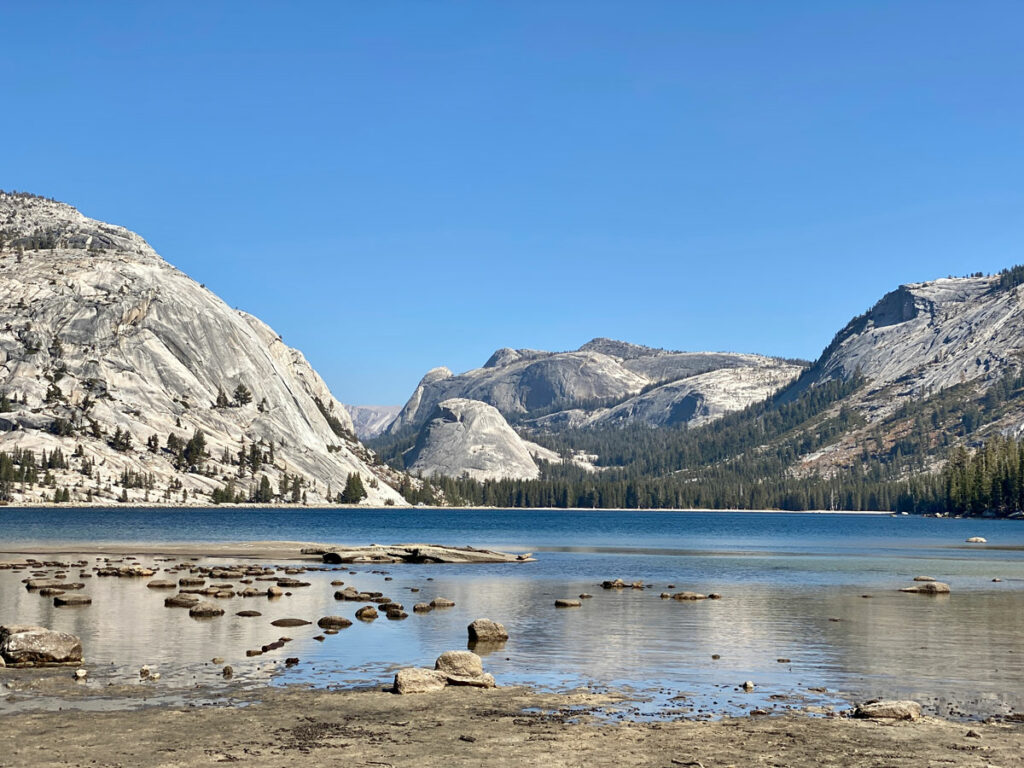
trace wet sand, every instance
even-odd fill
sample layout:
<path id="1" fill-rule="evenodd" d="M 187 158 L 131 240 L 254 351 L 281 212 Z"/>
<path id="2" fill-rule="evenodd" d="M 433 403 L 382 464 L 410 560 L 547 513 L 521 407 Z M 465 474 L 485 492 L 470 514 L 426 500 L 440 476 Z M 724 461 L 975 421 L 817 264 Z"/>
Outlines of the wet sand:
<path id="1" fill-rule="evenodd" d="M 181 767 L 236 762 L 255 768 L 340 764 L 359 766 L 685 766 L 709 768 L 731 766 L 841 766 L 853 768 L 883 766 L 1019 766 L 1024 749 L 1024 725 L 1018 723 L 962 724 L 927 718 L 916 722 L 888 723 L 804 716 L 736 718 L 712 722 L 609 723 L 592 715 L 592 708 L 614 704 L 614 697 L 585 694 L 537 694 L 521 688 L 486 690 L 451 688 L 436 693 L 401 696 L 379 690 L 330 692 L 289 688 L 264 691 L 259 700 L 246 706 L 146 709 L 128 712 L 82 712 L 9 715 L 0 720 L 0 766 L 86 766 Z"/>

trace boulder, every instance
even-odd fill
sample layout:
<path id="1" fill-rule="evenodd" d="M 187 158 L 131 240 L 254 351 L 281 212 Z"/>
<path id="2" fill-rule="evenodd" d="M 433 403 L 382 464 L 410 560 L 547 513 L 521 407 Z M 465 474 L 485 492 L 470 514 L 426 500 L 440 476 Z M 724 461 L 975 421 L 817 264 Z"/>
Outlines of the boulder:
<path id="1" fill-rule="evenodd" d="M 408 614 L 399 608 L 391 608 L 386 611 L 386 617 L 390 620 L 403 620 L 407 618 Z"/>
<path id="2" fill-rule="evenodd" d="M 280 618 L 282 619 L 277 619 L 271 622 L 272 626 L 281 627 L 295 627 L 308 625 L 312 623 L 312 622 L 306 620 L 294 618 Z"/>
<path id="3" fill-rule="evenodd" d="M 684 592 L 679 592 L 672 595 L 672 600 L 683 601 L 695 601 L 707 599 L 707 595 L 702 594 L 689 591 L 682 591 Z"/>
<path id="4" fill-rule="evenodd" d="M 147 587 L 151 589 L 172 589 L 177 586 L 174 581 L 168 580 L 155 579 L 147 583 Z"/>
<path id="5" fill-rule="evenodd" d="M 933 577 L 927 576 L 916 576 L 912 581 L 919 582 L 934 582 L 937 580 Z"/>
<path id="6" fill-rule="evenodd" d="M 357 611 L 355 615 L 357 619 L 364 621 L 372 621 L 378 618 L 378 611 L 372 606 L 364 606 Z"/>
<path id="7" fill-rule="evenodd" d="M 488 688 L 496 687 L 493 675 L 483 673 L 482 659 L 476 654 L 469 651 L 447 651 L 436 660 L 435 669 L 439 672 L 444 674 L 448 684 Z"/>
<path id="8" fill-rule="evenodd" d="M 439 597 L 432 600 L 429 604 L 434 608 L 446 608 L 455 606 L 455 602 L 449 599 L 443 597 Z"/>
<path id="9" fill-rule="evenodd" d="M 984 537 L 976 536 L 974 537 L 970 537 L 966 539 L 966 543 L 976 543 L 983 544 L 988 542 Z"/>
<path id="10" fill-rule="evenodd" d="M 344 617 L 338 616 L 326 616 L 319 619 L 317 623 L 318 626 L 323 629 L 343 629 L 352 625 L 352 621 Z"/>
<path id="11" fill-rule="evenodd" d="M 852 712 L 854 718 L 871 719 L 905 720 L 914 721 L 921 717 L 921 706 L 917 702 L 906 700 L 907 701 L 888 700 L 871 702 L 857 706 Z"/>
<path id="12" fill-rule="evenodd" d="M 43 627 L 27 625 L 9 625 L 0 627 L 0 655 L 9 665 L 40 666 L 70 664 L 79 664 L 82 660 L 82 647 L 80 638 L 68 633 L 53 631 Z"/>
<path id="13" fill-rule="evenodd" d="M 470 678 L 483 676 L 483 667 L 481 657 L 471 651 L 457 650 L 451 650 L 443 653 L 435 662 L 435 669 L 447 675 Z"/>
<path id="14" fill-rule="evenodd" d="M 242 617 L 258 617 L 263 615 L 259 611 L 251 610 L 244 610 L 236 613 L 235 615 Z"/>
<path id="15" fill-rule="evenodd" d="M 190 608 L 196 605 L 200 602 L 199 598 L 188 594 L 179 594 L 165 599 L 164 604 L 167 607 L 179 607 Z"/>
<path id="16" fill-rule="evenodd" d="M 934 581 L 932 582 L 926 582 L 912 586 L 899 589 L 901 592 L 927 594 L 937 595 L 940 594 L 950 594 L 951 590 L 948 584 L 941 582 Z"/>
<path id="17" fill-rule="evenodd" d="M 416 603 L 413 607 L 413 611 L 417 613 L 426 613 L 430 612 L 434 609 L 429 603 Z"/>
<path id="18" fill-rule="evenodd" d="M 554 602 L 555 607 L 562 608 L 577 607 L 581 607 L 582 603 L 579 599 L 556 599 Z"/>
<path id="19" fill-rule="evenodd" d="M 226 610 L 212 603 L 203 601 L 205 602 L 199 602 L 191 607 L 188 614 L 193 617 L 211 617 L 223 615 Z"/>
<path id="20" fill-rule="evenodd" d="M 507 641 L 509 637 L 508 633 L 503 625 L 486 618 L 482 618 L 474 621 L 468 626 L 468 634 L 470 643 L 495 643 Z"/>
<path id="21" fill-rule="evenodd" d="M 398 694 L 410 694 L 431 692 L 443 689 L 447 684 L 447 678 L 445 674 L 436 670 L 421 668 L 407 668 L 397 671 L 394 680 L 394 691 Z"/>
<path id="22" fill-rule="evenodd" d="M 66 594 L 53 597 L 53 604 L 55 607 L 74 606 L 82 606 L 91 605 L 92 601 L 90 596 L 78 594 Z"/>

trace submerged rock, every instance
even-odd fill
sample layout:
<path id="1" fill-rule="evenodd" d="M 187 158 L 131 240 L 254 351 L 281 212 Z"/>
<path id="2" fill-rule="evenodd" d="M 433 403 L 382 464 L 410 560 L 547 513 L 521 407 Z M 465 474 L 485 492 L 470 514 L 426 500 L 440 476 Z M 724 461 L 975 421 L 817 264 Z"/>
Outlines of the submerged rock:
<path id="1" fill-rule="evenodd" d="M 901 588 L 900 592 L 938 595 L 939 594 L 950 594 L 951 590 L 948 584 L 941 582 L 934 581 L 930 582 L 926 582 L 913 586 Z"/>
<path id="2" fill-rule="evenodd" d="M 76 606 L 84 606 L 91 605 L 92 601 L 90 596 L 78 594 L 68 594 L 55 596 L 53 599 L 53 604 L 55 607 Z"/>

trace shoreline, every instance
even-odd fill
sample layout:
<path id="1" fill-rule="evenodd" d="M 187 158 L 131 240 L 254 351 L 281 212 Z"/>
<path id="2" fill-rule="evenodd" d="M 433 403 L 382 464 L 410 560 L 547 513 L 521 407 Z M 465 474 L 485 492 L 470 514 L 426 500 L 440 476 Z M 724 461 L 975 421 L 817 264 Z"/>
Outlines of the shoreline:
<path id="1" fill-rule="evenodd" d="M 752 764 L 756 756 L 772 756 L 768 764 L 799 768 L 828 765 L 864 768 L 881 764 L 910 768 L 947 764 L 962 766 L 1013 765 L 1024 750 L 1024 725 L 1011 722 L 961 723 L 926 716 L 916 721 L 877 721 L 815 716 L 811 713 L 726 718 L 713 721 L 686 719 L 656 722 L 614 721 L 629 697 L 583 691 L 559 694 L 541 693 L 525 688 L 450 688 L 437 692 L 401 696 L 377 689 L 329 691 L 297 687 L 266 688 L 256 700 L 225 699 L 223 705 L 200 707 L 158 705 L 124 711 L 26 712 L 6 715 L 0 734 L 0 766 L 132 765 L 139 768 L 184 767 L 241 761 L 253 768 L 323 765 L 343 757 L 347 764 L 400 767 L 505 765 L 550 766 L 686 766 L 712 768 Z"/>
<path id="2" fill-rule="evenodd" d="M 897 512 L 875 510 L 812 510 L 673 508 L 522 507 L 458 506 L 388 506 L 376 507 L 367 505 L 323 504 L 248 503 L 232 504 L 185 504 L 147 503 L 114 504 L 103 502 L 81 503 L 24 503 L 0 505 L 0 514 L 5 509 L 98 509 L 121 510 L 164 510 L 168 511 L 189 510 L 240 509 L 294 511 L 302 510 L 311 511 L 317 510 L 400 512 L 411 510 L 464 511 L 494 511 L 579 512 L 662 513 L 669 512 L 690 513 L 834 515 L 900 516 Z"/>

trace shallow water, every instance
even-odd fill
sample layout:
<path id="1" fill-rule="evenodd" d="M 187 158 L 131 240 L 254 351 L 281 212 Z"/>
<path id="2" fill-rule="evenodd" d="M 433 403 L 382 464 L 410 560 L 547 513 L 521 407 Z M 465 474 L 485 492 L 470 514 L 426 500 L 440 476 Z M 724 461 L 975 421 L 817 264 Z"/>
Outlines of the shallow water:
<path id="1" fill-rule="evenodd" d="M 539 562 L 518 564 L 361 567 L 299 576 L 312 584 L 282 599 L 235 598 L 221 602 L 229 614 L 213 620 L 190 620 L 186 610 L 164 608 L 165 591 L 145 588 L 146 579 L 92 578 L 84 591 L 94 598 L 90 608 L 57 608 L 19 583 L 28 572 L 0 571 L 0 623 L 38 623 L 82 636 L 90 671 L 88 689 L 99 695 L 111 682 L 136 684 L 138 667 L 148 663 L 163 674 L 146 692 L 158 699 L 182 698 L 195 689 L 229 692 L 270 682 L 324 685 L 386 684 L 396 666 L 428 665 L 444 650 L 466 646 L 466 624 L 483 615 L 504 623 L 512 636 L 504 648 L 485 654 L 485 666 L 502 684 L 525 683 L 556 690 L 578 687 L 633 689 L 644 700 L 630 716 L 674 716 L 830 704 L 871 697 L 915 697 L 940 714 L 987 716 L 1024 708 L 1024 523 L 878 516 L 730 513 L 401 510 L 2 510 L 0 548 L 31 550 L 32 543 L 297 540 L 355 544 L 424 541 L 535 552 Z M 274 618 L 353 614 L 360 604 L 334 601 L 331 579 L 386 594 L 407 607 L 408 620 L 359 623 L 317 643 L 318 627 L 274 628 Z M 896 592 L 921 573 L 951 583 L 953 596 L 931 597 Z M 720 601 L 680 602 L 658 598 L 670 583 L 678 590 L 722 593 Z M 417 616 L 410 606 L 439 595 L 454 599 L 457 607 Z M 600 581 L 619 577 L 652 585 L 646 590 L 602 591 Z M 284 649 L 248 659 L 244 652 L 283 636 L 294 638 Z M 584 592 L 595 595 L 579 609 L 555 609 L 552 602 Z M 210 658 L 221 655 L 236 671 L 236 679 L 225 686 Z M 41 698 L 25 692 L 0 708 L 42 706 Z M 963 540 L 976 534 L 988 538 L 986 546 L 966 545 Z M 232 615 L 246 607 L 263 612 L 258 619 Z M 746 679 L 757 683 L 753 695 L 735 690 Z M 300 666 L 283 671 L 286 656 L 300 657 Z M 6 672 L 14 681 L 34 673 Z"/>

